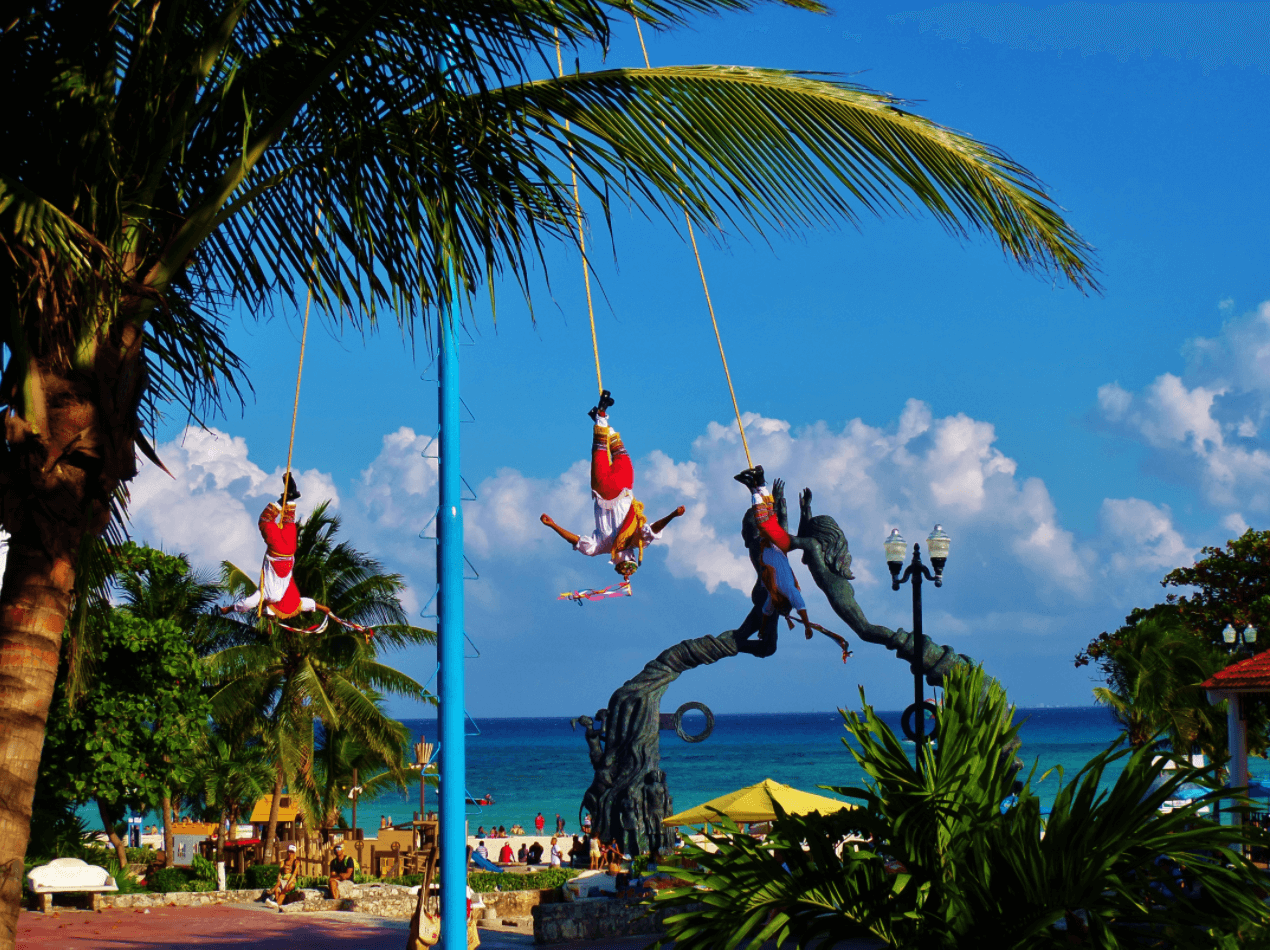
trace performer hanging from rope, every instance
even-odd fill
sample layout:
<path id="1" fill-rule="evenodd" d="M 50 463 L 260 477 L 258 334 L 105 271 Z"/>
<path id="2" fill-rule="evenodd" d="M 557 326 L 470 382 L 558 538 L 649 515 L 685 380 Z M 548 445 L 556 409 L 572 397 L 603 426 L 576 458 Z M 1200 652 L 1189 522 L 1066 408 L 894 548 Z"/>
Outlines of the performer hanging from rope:
<path id="1" fill-rule="evenodd" d="M 777 516 L 774 497 L 768 492 L 762 467 L 757 465 L 736 475 L 735 479 L 752 491 L 751 511 L 758 532 L 747 530 L 750 521 L 748 514 L 743 525 L 743 534 L 753 562 L 768 597 L 762 609 L 763 618 L 769 618 L 778 615 L 785 617 L 790 630 L 794 625 L 789 613 L 796 612 L 804 625 L 806 639 L 813 639 L 813 630 L 799 586 L 788 560 L 787 553 L 790 549 L 790 537 Z M 777 480 L 777 493 L 783 497 L 783 484 Z M 773 641 L 770 652 L 776 649 Z"/>
<path id="2" fill-rule="evenodd" d="M 278 620 L 285 620 L 305 612 L 320 612 L 335 619 L 329 608 L 301 595 L 296 585 L 293 573 L 294 561 L 297 545 L 296 508 L 293 502 L 301 496 L 291 475 L 287 473 L 284 477 L 286 485 L 283 504 L 271 501 L 260 514 L 258 526 L 267 548 L 263 563 L 262 583 L 254 594 L 221 609 L 222 614 L 233 612 L 246 613 L 259 610 L 262 596 L 270 618 Z"/>
<path id="3" fill-rule="evenodd" d="M 598 405 L 588 412 L 594 424 L 593 433 L 591 480 L 595 525 L 595 533 L 582 537 L 560 526 L 545 512 L 540 520 L 581 553 L 588 556 L 609 554 L 615 570 L 628 580 L 642 562 L 643 547 L 659 538 L 662 530 L 674 519 L 684 514 L 683 505 L 651 525 L 645 519 L 642 505 L 633 495 L 634 471 L 618 432 L 612 429 L 606 411 L 615 403 L 609 391 L 603 389 Z"/>

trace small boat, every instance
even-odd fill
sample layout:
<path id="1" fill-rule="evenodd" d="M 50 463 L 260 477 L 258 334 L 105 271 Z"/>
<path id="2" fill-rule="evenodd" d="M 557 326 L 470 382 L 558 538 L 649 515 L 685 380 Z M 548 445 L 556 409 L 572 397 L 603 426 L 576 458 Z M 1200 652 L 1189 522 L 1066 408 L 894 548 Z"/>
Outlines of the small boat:
<path id="1" fill-rule="evenodd" d="M 469 797 L 465 799 L 466 804 L 473 805 L 484 806 L 491 805 L 495 803 L 491 793 L 487 793 L 482 799 L 474 799 Z"/>

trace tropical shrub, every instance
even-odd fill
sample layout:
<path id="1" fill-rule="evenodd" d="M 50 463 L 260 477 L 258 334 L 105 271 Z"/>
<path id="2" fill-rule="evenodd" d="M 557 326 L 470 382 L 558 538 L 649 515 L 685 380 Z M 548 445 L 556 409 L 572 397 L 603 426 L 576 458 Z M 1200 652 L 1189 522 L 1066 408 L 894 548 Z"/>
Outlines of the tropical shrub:
<path id="1" fill-rule="evenodd" d="M 1085 946 L 1215 946 L 1216 939 L 1270 924 L 1270 912 L 1261 902 L 1264 876 L 1232 847 L 1268 840 L 1256 829 L 1215 824 L 1199 812 L 1233 796 L 1223 788 L 1166 815 L 1157 810 L 1183 782 L 1207 778 L 1213 771 L 1180 767 L 1163 782 L 1152 750 L 1108 747 L 1060 787 L 1047 818 L 1027 779 L 1013 807 L 1002 808 L 1014 782 L 1013 751 L 1019 728 L 1002 688 L 979 669 L 964 667 L 947 677 L 938 746 L 924 748 L 919 771 L 899 740 L 866 703 L 861 713 L 842 714 L 856 747 L 847 747 L 871 780 L 865 788 L 826 787 L 861 804 L 831 815 L 779 816 L 771 835 L 761 843 L 725 821 L 711 840 L 717 852 L 689 846 L 683 852 L 698 865 L 675 872 L 692 886 L 662 892 L 654 904 L 683 910 L 665 921 L 666 931 L 678 950 L 753 949 L 768 940 L 804 947 L 866 936 L 904 948 L 1000 947 L 1021 948 L 1059 947 L 1073 940 Z M 1202 896 L 1195 899 L 1175 895 L 1174 869 Z M 1109 788 L 1101 788 L 1109 766 L 1123 760 L 1123 771 Z"/>

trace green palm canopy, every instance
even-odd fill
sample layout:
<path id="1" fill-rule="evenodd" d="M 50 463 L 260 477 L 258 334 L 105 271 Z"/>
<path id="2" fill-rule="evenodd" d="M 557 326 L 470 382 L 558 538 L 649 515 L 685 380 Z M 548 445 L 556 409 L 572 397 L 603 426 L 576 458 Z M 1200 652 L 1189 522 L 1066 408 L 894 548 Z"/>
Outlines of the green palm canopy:
<path id="1" fill-rule="evenodd" d="M 984 232 L 1022 266 L 1091 287 L 1089 251 L 1032 175 L 1000 151 L 905 111 L 900 101 L 827 76 L 719 66 L 607 71 L 548 79 L 556 36 L 567 50 L 608 46 L 614 18 L 634 15 L 654 28 L 672 28 L 694 14 L 749 9 L 751 0 L 446 0 L 345 0 L 331 4 L 302 0 L 25 0 L 0 21 L 0 325 L 4 451 L 0 456 L 0 524 L 11 536 L 0 609 L 0 784 L 0 860 L 10 866 L 23 856 L 43 728 L 84 537 L 105 530 L 141 453 L 155 457 L 144 433 L 157 408 L 172 400 L 200 414 L 242 388 L 242 363 L 227 346 L 221 314 L 231 301 L 258 313 L 277 300 L 296 303 L 309 292 L 335 325 L 372 328 L 386 309 L 411 337 L 450 293 L 447 275 L 453 266 L 464 301 L 508 274 L 528 293 L 527 273 L 550 238 L 572 241 L 568 157 L 572 153 L 591 209 L 606 217 L 615 199 L 677 219 L 681 206 L 695 224 L 773 234 L 877 213 L 925 211 L 954 233 Z M 0 950 L 12 944 L 20 893 L 17 875 L 0 880 Z M 788 5 L 824 12 L 815 0 L 789 0 Z"/>

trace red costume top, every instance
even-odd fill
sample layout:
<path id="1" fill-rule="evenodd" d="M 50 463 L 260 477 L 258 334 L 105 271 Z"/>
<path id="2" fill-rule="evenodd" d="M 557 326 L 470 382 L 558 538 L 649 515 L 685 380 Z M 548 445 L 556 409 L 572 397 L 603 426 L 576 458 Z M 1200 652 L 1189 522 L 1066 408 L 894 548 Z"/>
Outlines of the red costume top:
<path id="1" fill-rule="evenodd" d="M 287 619 L 313 606 L 304 604 L 293 577 L 294 557 L 297 547 L 296 511 L 294 504 L 288 504 L 284 512 L 277 503 L 271 503 L 261 512 L 258 527 L 267 547 L 263 565 L 264 582 L 263 589 L 266 603 L 272 615 L 278 619 Z"/>

